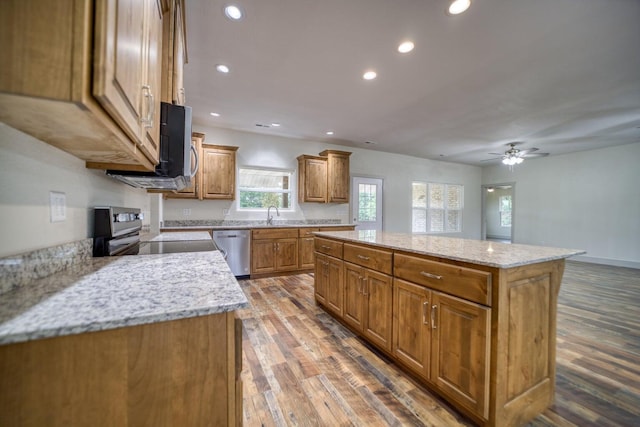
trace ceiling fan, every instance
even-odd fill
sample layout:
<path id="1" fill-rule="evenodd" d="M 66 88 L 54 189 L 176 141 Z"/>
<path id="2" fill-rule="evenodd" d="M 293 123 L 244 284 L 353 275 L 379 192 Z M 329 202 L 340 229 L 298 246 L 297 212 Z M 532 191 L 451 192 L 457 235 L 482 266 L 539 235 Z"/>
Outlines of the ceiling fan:
<path id="1" fill-rule="evenodd" d="M 520 149 L 516 148 L 516 144 L 517 145 L 523 144 L 520 142 L 513 142 L 506 145 L 510 148 L 502 154 L 498 153 L 488 153 L 491 155 L 501 156 L 500 157 L 483 160 L 483 161 L 491 161 L 501 159 L 503 164 L 508 165 L 511 169 L 514 165 L 523 163 L 525 158 L 529 158 L 544 157 L 549 155 L 549 153 L 540 153 L 538 148 Z"/>

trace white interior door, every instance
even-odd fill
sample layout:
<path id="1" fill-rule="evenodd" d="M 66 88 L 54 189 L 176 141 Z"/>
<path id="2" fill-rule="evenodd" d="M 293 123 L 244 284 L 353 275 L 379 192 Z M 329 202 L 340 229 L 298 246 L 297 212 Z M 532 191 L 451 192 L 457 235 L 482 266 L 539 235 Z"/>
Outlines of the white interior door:
<path id="1" fill-rule="evenodd" d="M 352 203 L 353 223 L 356 224 L 356 230 L 375 230 L 382 231 L 383 225 L 382 207 L 383 191 L 383 180 L 378 178 L 352 177 Z"/>

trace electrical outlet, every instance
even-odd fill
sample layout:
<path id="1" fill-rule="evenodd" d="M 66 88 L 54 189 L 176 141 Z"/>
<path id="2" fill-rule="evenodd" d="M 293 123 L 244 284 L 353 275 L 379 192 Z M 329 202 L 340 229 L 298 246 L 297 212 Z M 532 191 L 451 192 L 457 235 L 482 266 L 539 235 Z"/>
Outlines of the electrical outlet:
<path id="1" fill-rule="evenodd" d="M 226 208 L 223 208 L 222 210 L 223 216 L 228 216 L 230 212 L 230 209 Z"/>
<path id="2" fill-rule="evenodd" d="M 50 191 L 50 222 L 61 222 L 66 220 L 66 194 L 62 192 Z"/>
<path id="3" fill-rule="evenodd" d="M 183 216 L 190 216 L 191 214 L 191 210 L 190 208 L 186 208 L 184 209 L 183 210 Z"/>

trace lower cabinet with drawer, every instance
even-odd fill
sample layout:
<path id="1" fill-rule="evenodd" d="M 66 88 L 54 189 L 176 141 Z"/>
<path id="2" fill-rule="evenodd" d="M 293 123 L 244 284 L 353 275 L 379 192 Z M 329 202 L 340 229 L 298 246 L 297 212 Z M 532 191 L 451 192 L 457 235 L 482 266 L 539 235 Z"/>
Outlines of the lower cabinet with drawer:
<path id="1" fill-rule="evenodd" d="M 401 367 L 473 420 L 478 425 L 489 427 L 507 427 L 524 425 L 546 409 L 554 401 L 555 375 L 556 308 L 565 259 L 543 258 L 537 250 L 526 256 L 523 262 L 502 267 L 487 265 L 485 258 L 476 254 L 484 247 L 473 243 L 462 261 L 450 255 L 446 258 L 415 248 L 423 241 L 392 234 L 377 236 L 385 245 L 371 243 L 357 233 L 340 234 L 315 236 L 316 266 L 316 300 L 346 326 L 388 355 Z M 341 315 L 327 303 L 330 286 L 342 286 L 343 303 Z M 334 275 L 319 273 L 329 258 L 342 265 L 343 277 L 339 278 L 339 266 L 334 271 Z M 332 294 L 339 298 L 339 290 Z"/>
<path id="2" fill-rule="evenodd" d="M 275 228 L 271 229 L 256 229 L 252 230 L 251 256 L 251 274 L 257 274 L 296 270 L 298 269 L 298 229 Z"/>
<path id="3" fill-rule="evenodd" d="M 491 309 L 482 305 L 436 291 L 417 284 L 394 278 L 393 291 L 393 354 L 402 365 L 430 383 L 440 391 L 466 408 L 482 417 L 488 417 L 489 382 L 488 377 L 489 369 L 490 329 Z"/>

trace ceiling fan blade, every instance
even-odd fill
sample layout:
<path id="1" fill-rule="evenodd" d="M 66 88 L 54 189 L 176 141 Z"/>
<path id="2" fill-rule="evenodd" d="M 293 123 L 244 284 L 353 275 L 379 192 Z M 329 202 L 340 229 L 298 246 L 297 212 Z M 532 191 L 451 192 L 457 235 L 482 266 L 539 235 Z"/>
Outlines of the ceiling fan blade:
<path id="1" fill-rule="evenodd" d="M 530 148 L 528 149 L 524 149 L 519 151 L 519 154 L 523 155 L 533 152 L 540 150 L 537 148 Z"/>
<path id="2" fill-rule="evenodd" d="M 494 158 L 481 160 L 481 162 L 486 162 L 498 160 L 500 160 L 504 157 L 501 156 L 501 157 Z M 488 153 L 491 154 L 496 154 L 494 153 Z"/>
<path id="3" fill-rule="evenodd" d="M 505 154 L 503 153 L 488 153 L 489 155 L 502 156 Z"/>
<path id="4" fill-rule="evenodd" d="M 521 157 L 528 158 L 532 158 L 545 157 L 549 155 L 549 153 L 534 153 L 532 154 L 527 154 L 521 155 Z"/>

